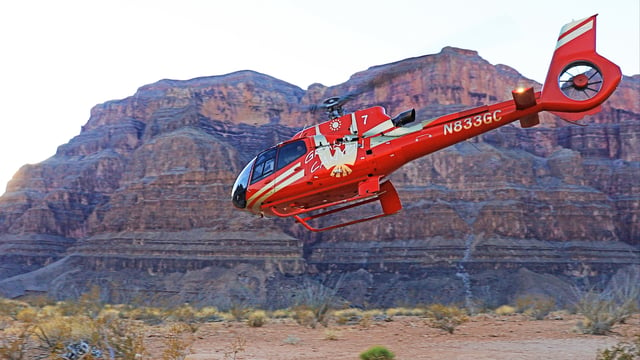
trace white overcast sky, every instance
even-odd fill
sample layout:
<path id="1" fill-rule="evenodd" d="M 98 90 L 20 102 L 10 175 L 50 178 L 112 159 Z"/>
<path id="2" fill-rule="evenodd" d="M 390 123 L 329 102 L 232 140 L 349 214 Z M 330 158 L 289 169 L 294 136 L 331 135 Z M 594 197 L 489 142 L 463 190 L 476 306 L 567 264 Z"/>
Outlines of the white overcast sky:
<path id="1" fill-rule="evenodd" d="M 298 0 L 246 1 L 145 0 L 105 1 L 77 0 L 7 0 L 0 3 L 0 192 L 22 164 L 40 162 L 55 154 L 56 148 L 78 134 L 88 119 L 90 110 L 96 104 L 133 95 L 139 87 L 165 78 L 182 80 L 248 69 L 264 73 L 304 88 L 316 82 L 329 86 L 344 82 L 354 73 L 372 66 L 439 52 L 445 45 L 478 50 L 480 56 L 493 64 L 507 64 L 528 77 L 542 83 L 561 25 L 598 13 L 598 52 L 621 66 L 624 75 L 640 74 L 640 6 L 638 0 L 577 0 L 501 1 L 341 0 L 308 1 Z"/>

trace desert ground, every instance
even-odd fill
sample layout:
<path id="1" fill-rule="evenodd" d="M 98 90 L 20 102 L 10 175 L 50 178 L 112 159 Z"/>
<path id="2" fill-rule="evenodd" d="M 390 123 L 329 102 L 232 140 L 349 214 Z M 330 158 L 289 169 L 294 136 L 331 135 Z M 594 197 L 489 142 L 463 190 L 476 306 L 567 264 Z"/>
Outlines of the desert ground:
<path id="1" fill-rule="evenodd" d="M 453 334 L 430 326 L 422 317 L 404 316 L 394 317 L 392 321 L 374 321 L 364 324 L 318 326 L 314 328 L 303 326 L 290 319 L 271 319 L 261 327 L 251 327 L 242 322 L 223 322 L 202 324 L 192 336 L 189 354 L 185 359 L 194 360 L 217 359 L 308 359 L 359 359 L 359 354 L 374 345 L 383 345 L 395 354 L 395 359 L 578 359 L 596 359 L 599 350 L 612 347 L 622 341 L 630 341 L 640 333 L 640 316 L 636 315 L 624 324 L 615 325 L 612 334 L 606 336 L 586 335 L 577 331 L 576 325 L 580 317 L 573 314 L 544 320 L 534 320 L 522 315 L 499 316 L 491 315 L 476 315 L 457 327 Z M 159 356 L 163 342 L 163 335 L 150 333 L 146 342 L 153 358 L 154 351 Z"/>

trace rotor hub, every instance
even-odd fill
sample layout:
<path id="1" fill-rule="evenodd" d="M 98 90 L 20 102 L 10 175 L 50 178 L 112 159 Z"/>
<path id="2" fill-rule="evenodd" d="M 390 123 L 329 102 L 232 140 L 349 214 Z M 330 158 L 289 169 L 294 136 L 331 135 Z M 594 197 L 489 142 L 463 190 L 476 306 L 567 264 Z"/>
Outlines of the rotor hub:
<path id="1" fill-rule="evenodd" d="M 572 83 L 575 89 L 581 90 L 587 88 L 589 84 L 589 78 L 584 74 L 580 74 L 572 78 Z"/>
<path id="2" fill-rule="evenodd" d="M 593 63 L 586 61 L 578 61 L 567 66 L 560 74 L 558 78 L 558 86 L 563 95 L 575 101 L 585 101 L 593 98 L 601 91 L 603 83 L 603 77 L 601 72 Z"/>

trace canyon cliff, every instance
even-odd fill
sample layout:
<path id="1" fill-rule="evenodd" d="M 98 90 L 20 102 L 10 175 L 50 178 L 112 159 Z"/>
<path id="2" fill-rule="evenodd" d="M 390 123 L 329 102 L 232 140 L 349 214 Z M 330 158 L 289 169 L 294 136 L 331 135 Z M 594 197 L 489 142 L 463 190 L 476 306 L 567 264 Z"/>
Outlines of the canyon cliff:
<path id="1" fill-rule="evenodd" d="M 96 105 L 79 135 L 58 148 L 54 156 L 38 164 L 23 166 L 14 176 L 0 202 L 0 295 L 12 297 L 43 293 L 55 298 L 73 298 L 97 284 L 105 301 L 126 302 L 142 298 L 167 303 L 190 302 L 224 307 L 239 303 L 269 307 L 289 306 L 301 288 L 311 283 L 339 287 L 338 295 L 355 305 L 391 306 L 439 301 L 470 301 L 488 306 L 499 305 L 527 294 L 543 294 L 565 303 L 572 285 L 589 280 L 603 281 L 640 261 L 640 76 L 626 77 L 599 113 L 581 120 L 587 127 L 570 125 L 549 114 L 541 115 L 542 125 L 524 130 L 514 123 L 407 164 L 391 176 L 405 209 L 387 218 L 317 234 L 308 232 L 290 219 L 261 219 L 235 209 L 230 202 L 230 187 L 244 164 L 263 149 L 284 140 L 302 128 L 323 120 L 323 115 L 308 110 L 329 96 L 356 94 L 346 107 L 351 110 L 382 104 L 390 116 L 414 107 L 419 120 L 511 98 L 512 88 L 539 85 L 506 65 L 491 65 L 474 51 L 447 47 L 439 53 L 376 66 L 353 75 L 346 83 L 330 87 L 315 83 L 306 90 L 252 70 L 188 80 L 163 80 L 141 87 L 133 96 Z"/>

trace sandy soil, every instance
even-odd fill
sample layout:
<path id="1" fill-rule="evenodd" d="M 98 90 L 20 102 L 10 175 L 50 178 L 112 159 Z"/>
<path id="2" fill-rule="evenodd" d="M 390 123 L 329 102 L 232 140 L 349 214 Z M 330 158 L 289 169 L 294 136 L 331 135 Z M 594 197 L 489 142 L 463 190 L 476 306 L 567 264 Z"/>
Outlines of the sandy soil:
<path id="1" fill-rule="evenodd" d="M 192 337 L 191 354 L 186 359 L 193 360 L 216 359 L 256 360 L 263 359 L 359 359 L 359 354 L 374 345 L 383 345 L 395 353 L 397 359 L 595 359 L 598 351 L 640 334 L 640 316 L 636 316 L 625 324 L 616 326 L 611 336 L 597 336 L 580 334 L 575 329 L 579 317 L 566 315 L 563 319 L 535 321 L 519 315 L 502 317 L 483 315 L 477 315 L 458 327 L 453 335 L 431 327 L 421 317 L 394 317 L 393 322 L 375 321 L 364 326 L 331 324 L 327 327 L 320 326 L 314 329 L 302 326 L 291 320 L 271 320 L 261 328 L 253 328 L 242 322 L 227 322 L 202 324 Z M 164 339 L 156 334 L 147 339 L 148 348 L 154 348 L 159 352 Z M 233 354 L 234 344 L 245 342 L 244 349 Z"/>

